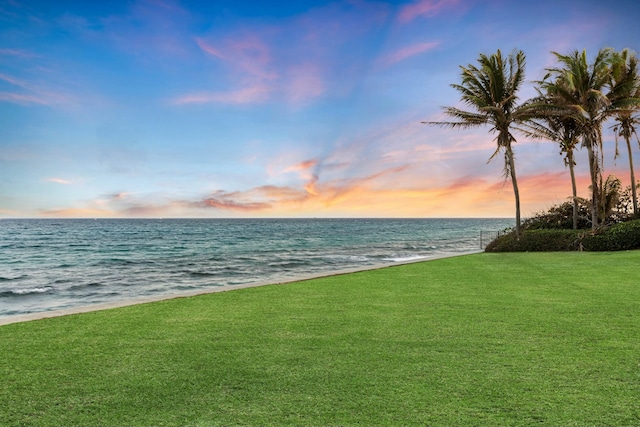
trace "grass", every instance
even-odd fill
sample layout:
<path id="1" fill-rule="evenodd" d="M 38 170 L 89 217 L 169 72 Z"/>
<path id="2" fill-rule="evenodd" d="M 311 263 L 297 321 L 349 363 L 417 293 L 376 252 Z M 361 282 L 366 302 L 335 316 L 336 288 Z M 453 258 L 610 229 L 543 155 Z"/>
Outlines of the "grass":
<path id="1" fill-rule="evenodd" d="M 640 425 L 640 251 L 612 253 L 485 253 L 276 286 L 267 286 L 10 325 L 0 326 L 0 425 L 162 426 L 273 425 L 355 426 L 360 425 Z"/>

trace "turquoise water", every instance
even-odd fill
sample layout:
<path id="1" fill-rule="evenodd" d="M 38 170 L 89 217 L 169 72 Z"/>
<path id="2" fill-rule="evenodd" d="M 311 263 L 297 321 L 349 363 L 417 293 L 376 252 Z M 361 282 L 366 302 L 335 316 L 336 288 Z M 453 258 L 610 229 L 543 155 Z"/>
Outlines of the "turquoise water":
<path id="1" fill-rule="evenodd" d="M 0 219 L 0 317 L 131 299 L 137 297 L 162 295 L 308 275 L 386 263 L 391 263 L 480 249 L 480 231 L 499 230 L 512 226 L 514 221 L 506 219 L 170 219 L 161 220 L 129 219 L 99 220 Z"/>

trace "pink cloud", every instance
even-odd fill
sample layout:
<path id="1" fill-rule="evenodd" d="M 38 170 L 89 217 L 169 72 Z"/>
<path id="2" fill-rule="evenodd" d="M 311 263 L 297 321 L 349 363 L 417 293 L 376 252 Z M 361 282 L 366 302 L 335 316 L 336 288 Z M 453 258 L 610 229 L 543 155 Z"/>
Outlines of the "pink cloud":
<path id="1" fill-rule="evenodd" d="M 195 39 L 197 44 L 203 52 L 220 60 L 228 67 L 230 78 L 237 81 L 235 85 L 237 89 L 224 92 L 218 92 L 204 91 L 175 98 L 172 103 L 177 105 L 192 104 L 220 103 L 236 105 L 247 104 L 258 104 L 267 101 L 276 90 L 273 80 L 277 78 L 277 74 L 270 70 L 271 56 L 269 46 L 256 34 L 247 33 L 235 38 L 228 38 L 215 46 L 212 43 L 199 38 Z"/>
<path id="2" fill-rule="evenodd" d="M 212 195 L 196 202 L 187 203 L 189 207 L 200 208 L 211 208 L 223 210 L 240 211 L 260 211 L 268 209 L 273 206 L 268 202 L 260 200 L 247 200 L 246 194 L 242 192 L 237 192 L 217 191 Z"/>
<path id="3" fill-rule="evenodd" d="M 8 209 L 0 208 L 0 215 L 6 215 L 11 216 L 15 215 L 19 215 L 21 214 L 17 211 Z"/>
<path id="4" fill-rule="evenodd" d="M 397 18 L 400 23 L 405 24 L 412 21 L 417 18 L 423 16 L 430 17 L 436 15 L 444 9 L 453 7 L 459 4 L 461 0 L 418 0 L 401 8 L 398 14 Z"/>
<path id="5" fill-rule="evenodd" d="M 5 74 L 0 74 L 0 79 L 13 85 L 16 86 L 26 89 L 31 89 L 32 85 L 25 81 Z"/>
<path id="6" fill-rule="evenodd" d="M 210 196 L 195 202 L 185 202 L 186 206 L 193 208 L 212 208 L 218 210 L 226 210 L 243 212 L 266 211 L 285 211 L 292 208 L 314 210 L 317 205 L 327 207 L 348 202 L 351 196 L 363 193 L 373 193 L 384 186 L 379 180 L 402 172 L 407 169 L 407 165 L 389 168 L 367 176 L 347 179 L 331 179 L 322 183 L 318 175 L 310 175 L 306 181 L 298 188 L 287 186 L 275 186 L 271 185 L 252 188 L 246 190 L 229 192 L 224 190 L 217 191 Z M 290 170 L 295 171 L 307 170 L 315 166 L 316 160 L 309 160 L 293 166 Z"/>
<path id="7" fill-rule="evenodd" d="M 23 58 L 30 58 L 37 57 L 37 55 L 31 53 L 23 50 L 15 49 L 0 49 L 0 55 L 9 56 L 11 56 Z"/>
<path id="8" fill-rule="evenodd" d="M 307 64 L 292 66 L 288 73 L 288 81 L 286 82 L 285 89 L 289 100 L 295 104 L 298 104 L 318 97 L 325 93 L 326 89 L 326 85 L 322 77 L 320 67 L 316 64 L 307 63 Z"/>
<path id="9" fill-rule="evenodd" d="M 311 159 L 296 164 L 286 168 L 283 172 L 305 171 L 316 166 L 318 164 L 318 160 L 316 159 Z"/>
<path id="10" fill-rule="evenodd" d="M 123 201 L 129 199 L 132 195 L 132 193 L 126 192 L 119 192 L 117 193 L 113 193 L 105 196 L 110 201 L 115 201 L 113 202 L 119 201 Z"/>
<path id="11" fill-rule="evenodd" d="M 233 104 L 237 105 L 244 104 L 257 104 L 262 103 L 268 100 L 271 89 L 264 85 L 260 84 L 252 87 L 247 87 L 237 90 L 228 92 L 208 93 L 199 93 L 187 95 L 175 99 L 171 102 L 176 105 L 199 104 L 216 103 Z"/>
<path id="12" fill-rule="evenodd" d="M 217 57 L 221 59 L 225 59 L 224 55 L 217 49 L 216 49 L 202 40 L 198 38 L 195 38 L 196 42 L 201 49 L 205 52 L 209 54 Z"/>
<path id="13" fill-rule="evenodd" d="M 267 185 L 263 186 L 257 187 L 247 192 L 248 195 L 255 195 L 254 197 L 271 200 L 277 200 L 281 202 L 301 202 L 305 200 L 307 196 L 304 192 L 299 189 L 288 186 L 282 186 Z"/>
<path id="14" fill-rule="evenodd" d="M 292 172 L 297 172 L 303 180 L 311 180 L 316 174 L 312 171 L 318 164 L 318 159 L 310 159 L 286 168 L 283 172 L 285 173 Z"/>
<path id="15" fill-rule="evenodd" d="M 0 74 L 0 80 L 4 81 L 16 87 L 19 92 L 0 92 L 0 101 L 4 101 L 22 104 L 31 104 L 52 105 L 61 104 L 69 102 L 69 98 L 59 93 L 53 92 L 38 85 L 25 80 L 20 79 L 4 74 Z M 22 93 L 26 91 L 28 93 Z"/>
<path id="16" fill-rule="evenodd" d="M 26 95 L 14 93 L 6 92 L 0 92 L 0 101 L 4 101 L 13 103 L 18 104 L 32 104 L 49 105 L 49 100 L 33 95 Z"/>
<path id="17" fill-rule="evenodd" d="M 426 42 L 404 47 L 390 54 L 384 56 L 380 59 L 380 63 L 385 66 L 389 66 L 402 61 L 409 58 L 430 50 L 440 45 L 440 42 Z"/>
<path id="18" fill-rule="evenodd" d="M 65 185 L 69 185 L 73 183 L 72 182 L 68 180 L 59 178 L 47 178 L 46 181 L 49 182 Z"/>
<path id="19" fill-rule="evenodd" d="M 68 208 L 54 209 L 41 211 L 42 215 L 53 217 L 62 217 L 67 218 L 72 217 L 77 218 L 100 217 L 110 217 L 115 215 L 115 212 L 104 209 L 94 208 L 86 207 L 88 208 Z"/>
<path id="20" fill-rule="evenodd" d="M 267 26 L 254 22 L 237 25 L 238 30 L 229 32 L 215 28 L 210 33 L 193 39 L 194 43 L 217 68 L 223 67 L 227 74 L 226 83 L 232 88 L 227 96 L 205 90 L 195 94 L 180 97 L 176 104 L 185 103 L 225 102 L 238 104 L 248 102 L 244 96 L 252 87 L 261 86 L 267 88 L 258 99 L 249 96 L 250 101 L 276 100 L 295 105 L 305 104 L 328 93 L 339 93 L 348 90 L 360 81 L 364 65 L 360 63 L 359 55 L 353 55 L 353 50 L 366 43 L 365 35 L 375 28 L 383 26 L 388 19 L 390 7 L 384 4 L 358 0 L 352 0 L 309 9 L 308 13 L 284 19 Z"/>
<path id="21" fill-rule="evenodd" d="M 231 68 L 234 73 L 240 72 L 263 79 L 274 79 L 278 75 L 268 69 L 272 61 L 271 53 L 271 49 L 258 33 L 246 33 L 234 38 L 229 38 L 220 43 L 221 47 L 215 47 L 211 44 L 201 39 L 196 39 L 196 42 L 203 51 L 225 61 Z"/>

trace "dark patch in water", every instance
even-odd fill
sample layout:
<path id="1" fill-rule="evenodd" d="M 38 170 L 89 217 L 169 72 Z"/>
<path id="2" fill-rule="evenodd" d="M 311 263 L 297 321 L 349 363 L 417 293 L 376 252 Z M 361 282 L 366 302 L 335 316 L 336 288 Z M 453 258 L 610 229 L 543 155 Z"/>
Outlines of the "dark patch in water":
<path id="1" fill-rule="evenodd" d="M 88 283 L 76 285 L 69 287 L 69 290 L 74 291 L 103 286 L 103 284 L 99 282 L 91 282 L 89 283 Z"/>
<path id="2" fill-rule="evenodd" d="M 0 282 L 10 282 L 15 281 L 22 280 L 28 277 L 27 275 L 19 275 L 21 276 L 11 277 L 1 277 L 0 275 Z"/>
<path id="3" fill-rule="evenodd" d="M 0 292 L 0 297 L 24 297 L 36 295 L 39 295 L 53 291 L 54 289 L 51 287 L 46 286 L 46 287 L 33 288 L 29 289 L 20 289 L 5 291 Z"/>

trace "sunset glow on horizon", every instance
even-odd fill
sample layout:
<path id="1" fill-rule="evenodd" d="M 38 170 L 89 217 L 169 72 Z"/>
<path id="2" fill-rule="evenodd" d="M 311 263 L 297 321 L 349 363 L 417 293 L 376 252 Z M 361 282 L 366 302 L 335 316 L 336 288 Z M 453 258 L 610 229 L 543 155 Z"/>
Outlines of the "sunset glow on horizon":
<path id="1" fill-rule="evenodd" d="M 276 2 L 247 1 L 143 0 L 103 2 L 0 0 L 0 218 L 109 218 L 378 217 L 513 217 L 515 210 L 511 181 L 504 178 L 502 154 L 488 162 L 497 147 L 488 127 L 459 131 L 420 124 L 443 119 L 442 105 L 460 106 L 458 93 L 449 85 L 460 82 L 460 66 L 476 62 L 478 55 L 522 49 L 527 56 L 526 84 L 520 95 L 522 101 L 534 95 L 533 85 L 555 62 L 552 51 L 563 53 L 586 49 L 590 59 L 602 47 L 640 51 L 639 2 L 628 0 L 612 6 L 598 1 L 420 0 L 392 1 L 355 0 Z M 555 143 L 534 141 L 518 134 L 514 149 L 524 217 L 565 201 L 571 193 L 569 173 Z M 605 175 L 614 174 L 629 186 L 627 149 L 614 161 L 615 140 L 610 122 L 604 127 Z M 587 198 L 589 182 L 586 150 L 577 151 L 578 194 Z M 636 143 L 634 162 L 640 164 L 640 151 Z"/>

